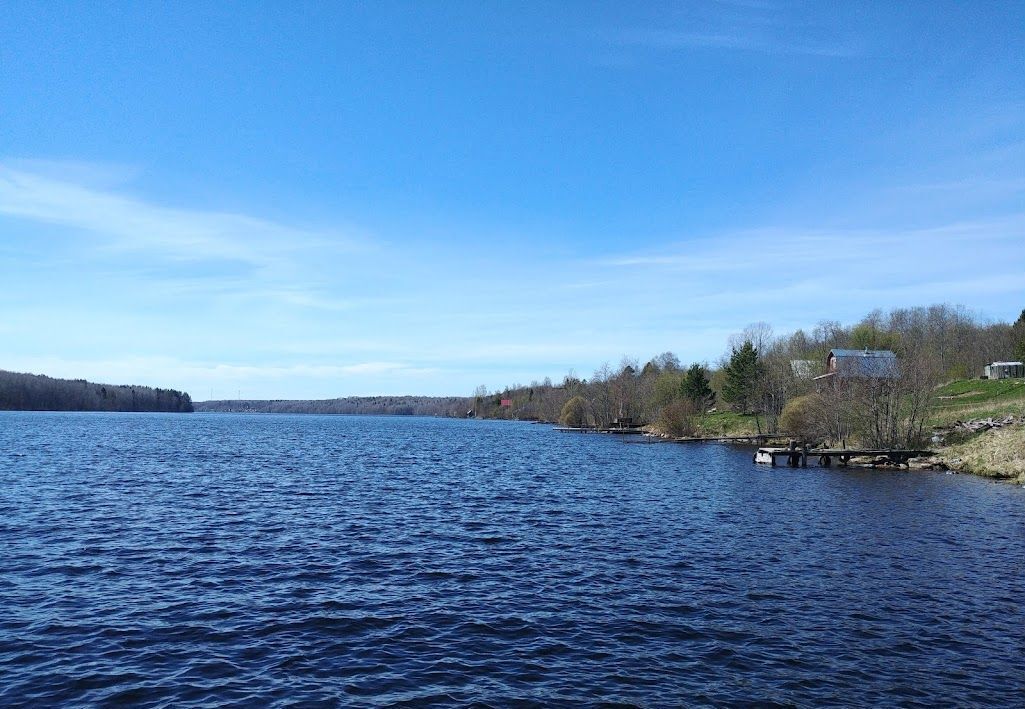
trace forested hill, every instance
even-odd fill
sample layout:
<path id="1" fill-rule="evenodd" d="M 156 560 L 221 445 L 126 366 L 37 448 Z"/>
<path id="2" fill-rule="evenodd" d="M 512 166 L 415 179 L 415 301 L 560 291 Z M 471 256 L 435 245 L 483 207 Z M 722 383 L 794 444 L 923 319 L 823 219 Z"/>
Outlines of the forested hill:
<path id="1" fill-rule="evenodd" d="M 0 410 L 49 411 L 106 411 L 193 412 L 193 406 L 189 394 L 175 390 L 154 388 L 145 386 L 100 384 L 79 380 L 56 379 L 46 376 L 11 372 L 0 370 Z"/>
<path id="2" fill-rule="evenodd" d="M 370 397 L 350 397 L 322 400 L 217 400 L 196 402 L 195 409 L 199 412 L 293 413 L 314 414 L 349 414 L 463 417 L 471 406 L 471 401 L 464 397 L 390 396 L 374 396 Z"/>

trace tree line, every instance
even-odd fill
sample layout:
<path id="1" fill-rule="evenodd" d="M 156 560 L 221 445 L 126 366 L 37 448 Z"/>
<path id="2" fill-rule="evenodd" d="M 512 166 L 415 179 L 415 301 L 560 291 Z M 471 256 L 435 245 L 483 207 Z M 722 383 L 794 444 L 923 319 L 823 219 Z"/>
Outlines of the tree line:
<path id="1" fill-rule="evenodd" d="M 671 352 L 662 353 L 642 364 L 625 356 L 616 369 L 605 363 L 587 379 L 569 373 L 559 384 L 547 379 L 492 392 L 480 386 L 471 401 L 475 415 L 488 418 L 518 418 L 562 423 L 566 425 L 608 427 L 619 418 L 652 425 L 668 435 L 689 435 L 706 413 L 728 411 L 750 416 L 754 427 L 764 432 L 785 431 L 811 441 L 891 447 L 913 446 L 921 443 L 933 388 L 947 381 L 980 376 L 985 365 L 993 361 L 1025 358 L 1025 310 L 1015 323 L 992 322 L 960 306 L 934 305 L 871 312 L 852 326 L 824 320 L 812 328 L 777 337 L 768 323 L 755 323 L 728 339 L 727 350 L 717 363 L 683 363 Z M 887 350 L 896 353 L 895 377 L 857 377 L 817 380 L 825 372 L 827 355 L 834 349 Z"/>
<path id="2" fill-rule="evenodd" d="M 49 411 L 189 412 L 193 412 L 193 405 L 189 394 L 181 391 L 143 386 L 101 384 L 80 380 L 57 379 L 46 376 L 0 370 L 0 410 Z"/>
<path id="3" fill-rule="evenodd" d="M 288 413 L 313 414 L 338 414 L 461 417 L 466 415 L 468 404 L 466 397 L 390 396 L 373 396 L 369 397 L 349 397 L 320 400 L 214 400 L 195 403 L 195 409 L 200 412 Z"/>

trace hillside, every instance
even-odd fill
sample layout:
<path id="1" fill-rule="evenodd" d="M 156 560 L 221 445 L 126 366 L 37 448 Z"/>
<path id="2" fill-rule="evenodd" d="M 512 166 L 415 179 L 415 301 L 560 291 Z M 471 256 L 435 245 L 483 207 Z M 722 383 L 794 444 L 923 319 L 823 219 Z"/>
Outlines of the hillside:
<path id="1" fill-rule="evenodd" d="M 135 385 L 118 385 L 94 383 L 83 380 L 68 380 L 39 375 L 12 372 L 0 370 L 0 410 L 51 411 L 188 412 L 194 411 L 189 394 L 175 390 L 155 388 Z"/>
<path id="2" fill-rule="evenodd" d="M 951 382 L 937 389 L 932 400 L 932 414 L 929 422 L 935 426 L 947 425 L 958 420 L 962 420 L 1004 416 L 1010 414 L 1021 414 L 1025 408 L 1025 379 L 984 380 L 978 379 L 964 379 Z"/>
<path id="3" fill-rule="evenodd" d="M 1016 423 L 986 430 L 946 446 L 938 451 L 941 459 L 947 467 L 960 472 L 1013 481 L 1025 485 L 1025 425 L 1020 418 Z"/>
<path id="4" fill-rule="evenodd" d="M 957 471 L 1025 483 L 1025 379 L 987 380 L 971 379 L 951 382 L 937 389 L 933 400 L 930 421 L 934 432 L 943 443 L 937 450 L 938 458 L 945 466 Z"/>

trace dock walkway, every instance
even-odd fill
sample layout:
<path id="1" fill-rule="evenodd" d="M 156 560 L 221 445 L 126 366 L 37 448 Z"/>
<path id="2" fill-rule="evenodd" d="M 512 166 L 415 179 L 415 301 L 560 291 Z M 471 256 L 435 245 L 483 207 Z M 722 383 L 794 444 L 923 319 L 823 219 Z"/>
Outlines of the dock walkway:
<path id="1" fill-rule="evenodd" d="M 683 437 L 668 439 L 674 442 L 679 443 L 718 442 L 727 443 L 745 443 L 764 444 L 774 440 L 785 440 L 793 438 L 791 434 L 747 434 L 745 435 L 723 435 L 715 436 Z"/>
<path id="2" fill-rule="evenodd" d="M 913 449 L 854 449 L 783 447 L 760 447 L 754 455 L 754 462 L 775 466 L 780 456 L 791 467 L 807 467 L 809 457 L 817 457 L 821 467 L 831 467 L 834 459 L 842 466 L 846 466 L 853 457 L 885 458 L 887 463 L 894 465 L 906 464 L 911 458 L 933 455 L 932 451 Z"/>
<path id="3" fill-rule="evenodd" d="M 645 433 L 641 427 L 612 427 L 608 428 L 594 427 L 583 427 L 555 426 L 554 430 L 559 432 L 580 433 L 596 433 L 620 435 L 642 435 Z"/>

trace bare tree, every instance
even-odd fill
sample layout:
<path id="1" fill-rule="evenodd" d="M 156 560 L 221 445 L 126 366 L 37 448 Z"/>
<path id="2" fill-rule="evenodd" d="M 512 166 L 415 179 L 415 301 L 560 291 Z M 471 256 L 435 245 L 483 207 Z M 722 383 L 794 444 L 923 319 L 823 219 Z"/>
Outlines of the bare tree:
<path id="1" fill-rule="evenodd" d="M 735 333 L 728 338 L 728 344 L 731 350 L 740 350 L 743 346 L 745 342 L 750 342 L 759 353 L 763 353 L 769 350 L 773 342 L 773 330 L 772 326 L 764 322 L 757 322 L 748 325 L 739 333 Z"/>
<path id="2" fill-rule="evenodd" d="M 595 372 L 588 387 L 591 393 L 591 402 L 593 409 L 593 415 L 597 425 L 604 428 L 610 425 L 615 414 L 615 405 L 612 388 L 612 382 L 613 374 L 609 364 L 605 361 Z"/>

